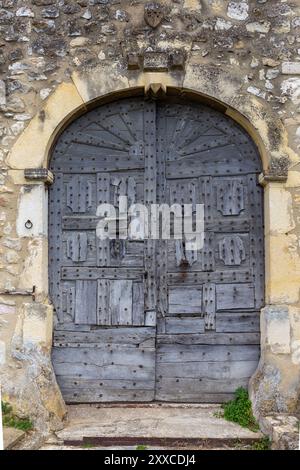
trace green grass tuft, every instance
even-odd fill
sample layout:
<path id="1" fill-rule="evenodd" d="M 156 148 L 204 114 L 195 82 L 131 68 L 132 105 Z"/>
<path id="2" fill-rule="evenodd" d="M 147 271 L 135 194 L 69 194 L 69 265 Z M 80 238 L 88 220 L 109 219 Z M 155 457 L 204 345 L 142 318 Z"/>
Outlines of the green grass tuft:
<path id="1" fill-rule="evenodd" d="M 266 436 L 264 437 L 258 441 L 253 443 L 252 446 L 252 450 L 270 450 L 271 446 L 271 443 L 269 437 Z"/>
<path id="2" fill-rule="evenodd" d="M 147 446 L 145 445 L 137 445 L 136 448 L 136 450 L 147 450 Z"/>
<path id="3" fill-rule="evenodd" d="M 257 432 L 259 429 L 258 423 L 254 417 L 252 411 L 251 401 L 249 400 L 248 391 L 241 387 L 235 391 L 235 398 L 227 403 L 223 404 L 222 407 L 224 411 L 224 418 L 229 421 L 237 423 L 243 427 L 248 428 L 252 431 Z"/>
<path id="4" fill-rule="evenodd" d="M 3 418 L 3 426 L 6 427 L 10 427 L 18 429 L 24 431 L 29 431 L 33 429 L 33 425 L 29 418 L 20 418 L 16 416 L 13 412 L 13 409 L 9 403 L 1 401 L 1 405 Z"/>

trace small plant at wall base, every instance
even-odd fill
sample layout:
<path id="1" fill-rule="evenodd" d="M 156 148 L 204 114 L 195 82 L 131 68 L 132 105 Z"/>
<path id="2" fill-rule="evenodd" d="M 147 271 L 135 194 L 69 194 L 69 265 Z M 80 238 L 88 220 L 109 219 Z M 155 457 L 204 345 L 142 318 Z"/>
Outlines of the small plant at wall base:
<path id="1" fill-rule="evenodd" d="M 33 425 L 29 418 L 20 418 L 16 416 L 13 412 L 13 409 L 9 403 L 1 401 L 2 414 L 3 418 L 3 426 L 7 427 L 11 427 L 22 430 L 23 431 L 29 431 L 33 429 Z"/>
<path id="2" fill-rule="evenodd" d="M 271 443 L 269 437 L 266 436 L 264 437 L 258 441 L 252 444 L 252 450 L 271 450 Z"/>
<path id="3" fill-rule="evenodd" d="M 235 391 L 235 398 L 227 403 L 222 405 L 224 412 L 223 416 L 226 420 L 234 422 L 239 424 L 240 426 L 248 428 L 256 433 L 259 429 L 258 423 L 253 415 L 251 401 L 249 400 L 248 391 L 241 387 Z"/>

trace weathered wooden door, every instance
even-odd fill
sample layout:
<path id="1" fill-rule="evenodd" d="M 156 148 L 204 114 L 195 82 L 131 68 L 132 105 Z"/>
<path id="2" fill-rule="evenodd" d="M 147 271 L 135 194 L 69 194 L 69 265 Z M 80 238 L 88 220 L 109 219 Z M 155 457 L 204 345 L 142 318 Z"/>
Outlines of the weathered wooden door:
<path id="1" fill-rule="evenodd" d="M 261 170 L 257 150 L 247 134 L 232 121 L 225 116 L 204 106 L 179 103 L 159 104 L 157 123 L 159 147 L 162 157 L 160 198 L 168 203 L 193 204 L 199 203 L 204 205 L 204 247 L 199 251 L 186 251 L 184 240 L 160 241 L 158 276 L 158 303 L 159 309 L 157 330 L 156 399 L 169 401 L 220 402 L 228 400 L 237 387 L 247 387 L 250 377 L 256 369 L 259 357 L 259 311 L 264 301 L 264 268 L 262 202 L 262 190 L 257 181 L 257 174 Z"/>
<path id="2" fill-rule="evenodd" d="M 257 184 L 260 161 L 255 147 L 246 133 L 222 114 L 205 106 L 179 102 L 151 102 L 135 97 L 97 108 L 78 119 L 63 132 L 54 149 L 51 164 L 56 180 L 50 190 L 49 228 L 50 292 L 55 309 L 53 364 L 63 394 L 67 402 L 136 401 L 166 400 L 171 401 L 225 401 L 239 385 L 245 386 L 258 363 L 259 349 L 259 310 L 263 303 L 263 257 L 261 188 Z M 143 203 L 147 206 L 156 203 L 203 203 L 205 207 L 205 244 L 202 250 L 196 252 L 186 251 L 184 240 L 144 240 L 128 239 L 101 240 L 96 236 L 97 208 L 101 203 L 110 203 L 118 207 L 120 196 L 128 196 L 128 203 Z"/>

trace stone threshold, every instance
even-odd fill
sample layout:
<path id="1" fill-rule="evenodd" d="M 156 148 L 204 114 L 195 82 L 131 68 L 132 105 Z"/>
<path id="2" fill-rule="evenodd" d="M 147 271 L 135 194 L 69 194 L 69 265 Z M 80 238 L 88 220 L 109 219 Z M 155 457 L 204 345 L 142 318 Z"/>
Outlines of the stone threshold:
<path id="1" fill-rule="evenodd" d="M 221 405 L 215 404 L 164 403 L 134 404 L 116 404 L 68 405 L 68 420 L 63 430 L 57 432 L 56 436 L 60 444 L 71 447 L 76 446 L 82 447 L 87 446 L 99 447 L 124 446 L 157 446 L 167 448 L 182 448 L 186 447 L 203 448 L 219 448 L 232 447 L 239 445 L 249 446 L 263 437 L 261 432 L 253 432 L 236 424 L 219 417 L 221 410 Z"/>
<path id="2" fill-rule="evenodd" d="M 225 439 L 215 438 L 205 438 L 201 439 L 193 438 L 182 438 L 178 439 L 174 438 L 160 438 L 138 437 L 107 437 L 103 436 L 93 437 L 85 437 L 81 440 L 64 440 L 62 445 L 69 447 L 85 447 L 85 446 L 110 448 L 115 446 L 122 447 L 132 447 L 141 445 L 154 448 L 175 449 L 182 449 L 186 448 L 195 449 L 210 449 L 235 448 L 238 446 L 250 446 L 261 439 L 261 435 L 254 438 L 238 438 Z"/>

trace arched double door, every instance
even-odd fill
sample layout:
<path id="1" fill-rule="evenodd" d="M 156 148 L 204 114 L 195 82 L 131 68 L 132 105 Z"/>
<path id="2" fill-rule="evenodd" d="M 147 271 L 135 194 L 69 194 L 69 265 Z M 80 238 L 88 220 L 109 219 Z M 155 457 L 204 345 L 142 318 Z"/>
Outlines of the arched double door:
<path id="1" fill-rule="evenodd" d="M 138 401 L 221 402 L 230 398 L 237 387 L 246 386 L 259 361 L 259 311 L 264 302 L 264 273 L 262 191 L 257 182 L 257 175 L 261 170 L 261 163 L 256 147 L 246 132 L 228 117 L 207 106 L 177 99 L 159 101 L 131 98 L 104 105 L 90 111 L 76 120 L 62 133 L 53 150 L 50 168 L 56 177 L 49 194 L 49 244 L 50 294 L 55 310 L 53 363 L 58 382 L 66 402 Z M 127 195 L 129 204 L 205 204 L 204 245 L 201 250 L 187 251 L 182 240 L 122 239 L 100 239 L 96 233 L 98 218 L 95 212 L 101 203 L 110 203 L 117 207 L 121 196 Z"/>

